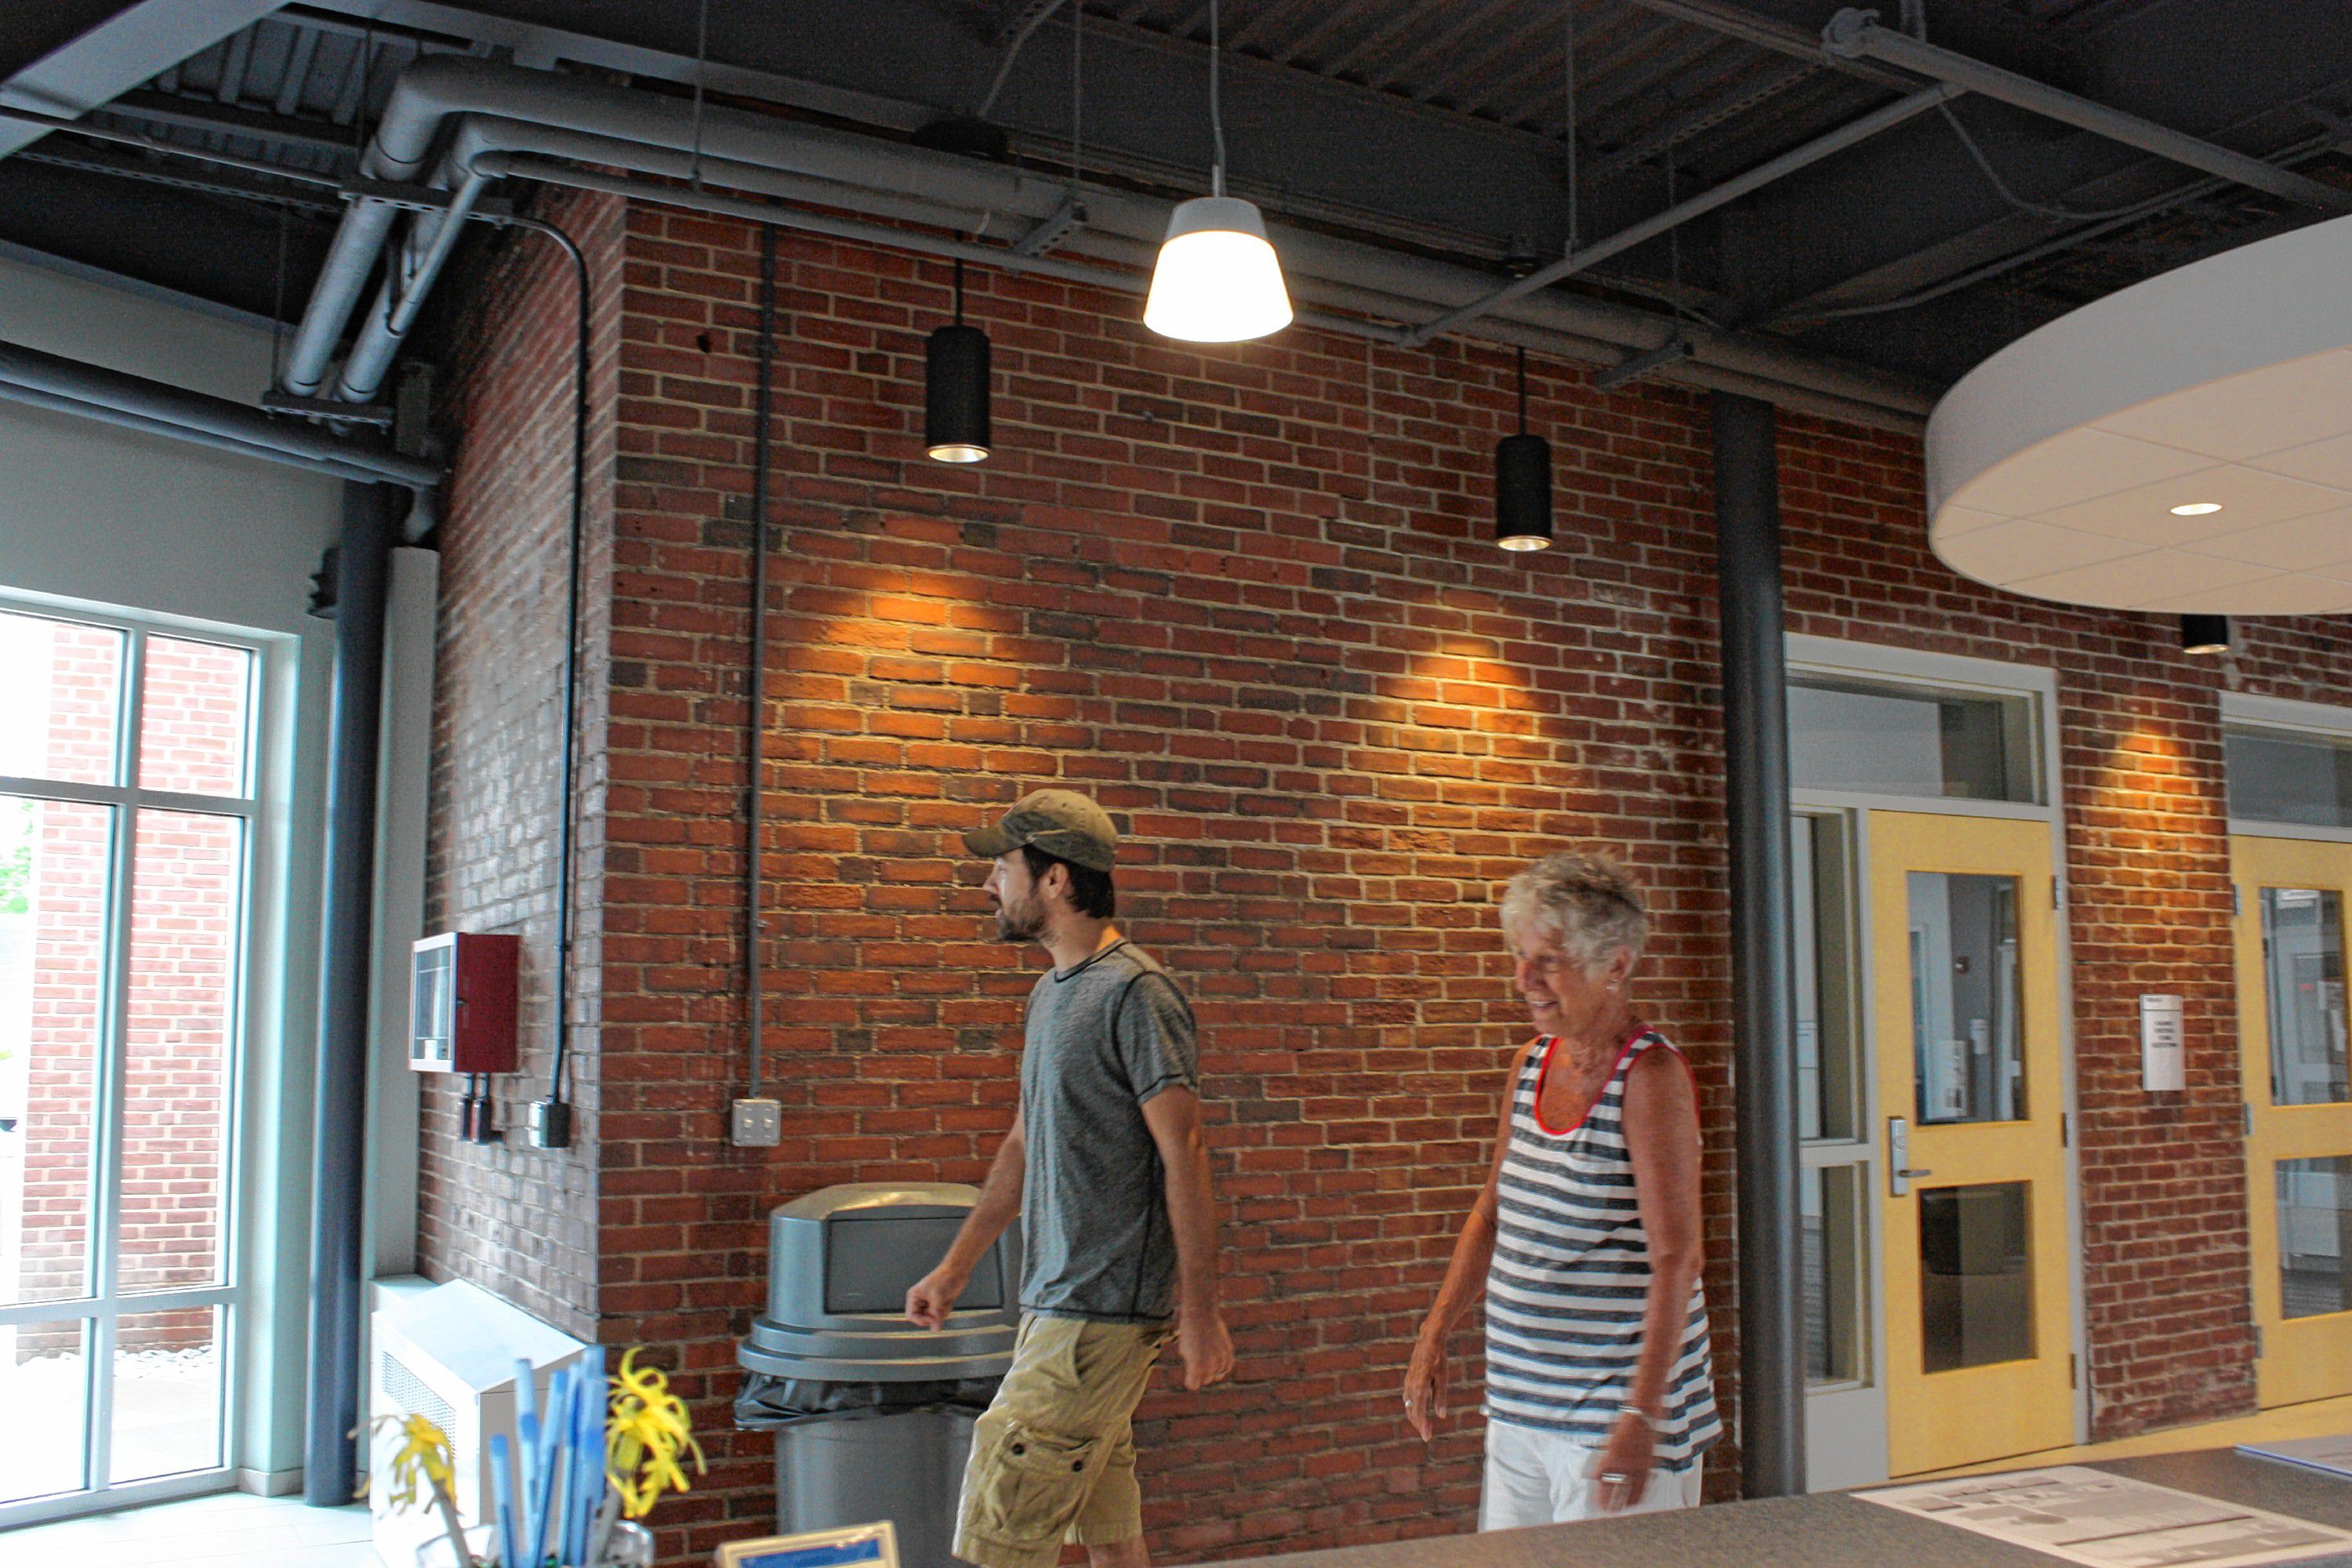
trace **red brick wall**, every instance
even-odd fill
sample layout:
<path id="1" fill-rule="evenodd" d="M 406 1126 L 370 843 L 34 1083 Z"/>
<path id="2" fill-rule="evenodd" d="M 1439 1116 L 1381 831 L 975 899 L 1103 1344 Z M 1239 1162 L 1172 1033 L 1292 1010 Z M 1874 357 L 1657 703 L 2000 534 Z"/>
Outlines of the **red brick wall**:
<path id="1" fill-rule="evenodd" d="M 1722 1397 L 1735 1405 L 1720 756 L 1705 403 L 1674 387 L 1596 394 L 1580 370 L 1538 363 L 1531 417 L 1557 447 L 1561 547 L 1508 558 L 1486 542 L 1489 451 L 1510 415 L 1505 356 L 1453 343 L 1409 353 L 1301 331 L 1233 350 L 1183 350 L 1143 332 L 1133 300 L 977 270 L 969 311 L 996 345 L 998 456 L 974 469 L 927 464 L 918 447 L 923 335 L 949 309 L 944 264 L 782 236 L 767 806 L 772 1089 L 786 1105 L 780 1151 L 729 1148 L 725 1108 L 742 1089 L 741 876 L 754 243 L 744 226 L 639 206 L 626 212 L 618 353 L 602 930 L 597 1309 L 604 1342 L 656 1343 L 696 1405 L 713 1475 L 662 1510 L 671 1551 L 702 1551 L 771 1509 L 768 1440 L 728 1432 L 733 1346 L 761 1299 L 764 1208 L 828 1182 L 922 1176 L 976 1181 L 1013 1103 L 1012 1041 L 1035 955 L 984 942 L 984 905 L 954 835 L 1042 782 L 1090 789 L 1123 819 L 1122 922 L 1183 977 L 1202 1021 L 1241 1369 L 1231 1386 L 1150 1396 L 1139 1431 L 1155 1548 L 1188 1560 L 1466 1528 L 1477 1488 L 1475 1419 L 1424 1449 L 1396 1418 L 1400 1368 L 1476 1180 L 1505 1061 L 1524 1033 L 1489 908 L 1496 881 L 1530 855 L 1578 839 L 1612 846 L 1650 881 L 1660 917 L 1643 999 L 1696 1058 L 1707 1124 L 1708 1231 Z M 1792 630 L 2053 664 L 2061 673 L 2095 1421 L 2101 1436 L 2252 1405 L 2216 685 L 2346 696 L 2352 674 L 2318 626 L 2259 626 L 2221 666 L 2182 658 L 2161 620 L 2049 607 L 1966 584 L 1925 552 L 1916 441 L 1791 417 L 1782 426 Z M 487 883 L 518 878 L 529 853 L 478 842 L 505 822 L 453 808 L 541 753 L 444 722 L 436 844 Z M 492 276 L 467 329 L 483 348 L 473 384 L 495 404 L 515 362 L 553 352 L 548 318 L 510 273 Z M 2137 1090 L 2131 997 L 2147 988 L 2190 997 L 2192 1089 L 2155 1098 Z M 546 557 L 540 515 L 474 505 L 453 511 L 448 550 Z M 510 646 L 449 637 L 444 696 L 499 678 Z M 469 431 L 460 487 L 501 483 L 509 443 Z M 457 1224 L 450 1191 L 427 1184 L 428 1235 Z"/>
<path id="2" fill-rule="evenodd" d="M 529 1103 L 546 1095 L 555 1043 L 558 795 L 564 730 L 561 708 L 572 433 L 575 297 L 570 268 L 547 240 L 509 231 L 476 265 L 489 308 L 447 344 L 452 395 L 443 420 L 455 437 L 455 478 L 439 541 L 442 561 L 426 881 L 426 931 L 509 931 L 523 936 L 520 1030 L 524 1074 L 495 1080 L 497 1121 L 516 1142 L 476 1145 L 458 1136 L 460 1079 L 430 1074 L 423 1081 L 417 1267 L 433 1279 L 469 1279 L 572 1332 L 594 1335 L 599 923 L 604 609 L 609 595 L 611 343 L 617 307 L 619 205 L 586 198 L 549 212 L 587 249 L 596 287 L 596 416 L 592 425 L 583 626 L 582 741 L 574 1011 L 578 1049 L 566 1074 L 578 1142 L 566 1152 L 521 1148 Z"/>

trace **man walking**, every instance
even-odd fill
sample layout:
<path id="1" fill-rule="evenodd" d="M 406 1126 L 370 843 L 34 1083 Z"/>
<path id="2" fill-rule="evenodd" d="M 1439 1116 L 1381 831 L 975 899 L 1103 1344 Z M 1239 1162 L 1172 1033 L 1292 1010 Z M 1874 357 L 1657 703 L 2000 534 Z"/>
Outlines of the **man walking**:
<path id="1" fill-rule="evenodd" d="M 984 884 L 1002 941 L 1042 943 L 1054 965 L 1034 985 L 1026 1006 L 1020 1107 L 969 1216 L 940 1265 L 908 1291 L 906 1316 L 929 1329 L 944 1325 L 974 1266 L 1018 1213 L 1024 1238 L 1023 1316 L 1011 1367 L 990 1410 L 978 1420 L 962 1489 L 955 1554 L 986 1568 L 1052 1568 L 1066 1540 L 1085 1544 L 1093 1568 L 1143 1568 L 1147 1563 L 1130 1420 L 1171 1324 L 1189 1390 L 1225 1378 L 1234 1357 L 1217 1300 L 1214 1209 L 1197 1089 L 1193 1020 L 1170 976 L 1113 926 L 1116 829 L 1097 805 L 1074 791 L 1043 790 L 1024 796 L 995 826 L 964 837 L 969 849 L 995 862 Z"/>

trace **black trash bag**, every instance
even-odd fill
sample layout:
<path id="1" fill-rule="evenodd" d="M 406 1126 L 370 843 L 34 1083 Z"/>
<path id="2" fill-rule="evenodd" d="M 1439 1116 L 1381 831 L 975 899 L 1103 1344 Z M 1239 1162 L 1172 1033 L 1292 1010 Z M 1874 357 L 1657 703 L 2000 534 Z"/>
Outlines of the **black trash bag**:
<path id="1" fill-rule="evenodd" d="M 1002 1378 L 856 1383 L 786 1378 L 751 1370 L 735 1403 L 735 1423 L 740 1430 L 773 1430 L 816 1419 L 859 1419 L 936 1410 L 983 1412 L 993 1399 Z"/>

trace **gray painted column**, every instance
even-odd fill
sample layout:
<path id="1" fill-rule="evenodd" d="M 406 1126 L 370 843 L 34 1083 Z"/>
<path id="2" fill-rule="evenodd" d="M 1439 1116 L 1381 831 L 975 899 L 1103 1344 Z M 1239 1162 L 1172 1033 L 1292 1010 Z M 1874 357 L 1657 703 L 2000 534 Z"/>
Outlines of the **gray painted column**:
<path id="1" fill-rule="evenodd" d="M 305 1501 L 312 1506 L 341 1507 L 351 1502 L 358 1472 L 356 1429 L 362 1416 L 362 1352 L 368 1270 L 362 1254 L 375 805 L 389 557 L 403 493 L 388 486 L 346 483 L 337 560 L 334 668 L 330 718 L 315 1106 L 309 1377 L 306 1394 Z"/>
<path id="2" fill-rule="evenodd" d="M 1775 414 L 1770 405 L 1741 395 L 1711 394 L 1721 631 L 1735 1064 L 1742 1491 L 1750 1498 L 1805 1492 L 1805 1380 L 1793 980 L 1790 818 Z"/>

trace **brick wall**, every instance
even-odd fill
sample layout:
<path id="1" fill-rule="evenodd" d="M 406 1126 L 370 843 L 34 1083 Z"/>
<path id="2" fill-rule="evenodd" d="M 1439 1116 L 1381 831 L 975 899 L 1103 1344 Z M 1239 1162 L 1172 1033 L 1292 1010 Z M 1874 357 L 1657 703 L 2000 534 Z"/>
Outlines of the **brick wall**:
<path id="1" fill-rule="evenodd" d="M 1707 1230 L 1722 1396 L 1736 1404 L 1720 756 L 1705 403 L 1671 386 L 1600 395 L 1575 368 L 1534 364 L 1531 416 L 1558 453 L 1561 546 L 1508 558 L 1486 542 L 1489 454 L 1511 411 L 1506 356 L 1454 343 L 1410 353 L 1301 331 L 1231 350 L 1179 349 L 1141 331 L 1133 300 L 977 270 L 968 309 L 996 345 L 998 456 L 973 469 L 927 464 L 918 447 L 923 337 L 950 306 L 943 263 L 782 236 L 766 801 L 772 1079 L 787 1131 L 776 1152 L 729 1148 L 725 1107 L 742 1089 L 741 904 L 755 237 L 741 225 L 641 206 L 595 215 L 619 266 L 601 964 L 595 1326 L 606 1343 L 655 1342 L 696 1405 L 713 1474 L 662 1510 L 667 1550 L 702 1552 L 772 1508 L 767 1440 L 728 1432 L 733 1342 L 761 1301 L 764 1209 L 832 1181 L 979 1176 L 1013 1104 L 1013 1031 L 1036 955 L 985 942 L 985 906 L 954 836 L 1044 782 L 1091 790 L 1123 820 L 1122 923 L 1183 977 L 1202 1023 L 1240 1371 L 1208 1395 L 1155 1391 L 1139 1429 L 1155 1548 L 1179 1561 L 1466 1528 L 1477 1489 L 1475 1418 L 1424 1450 L 1396 1417 L 1400 1368 L 1476 1181 L 1504 1065 L 1525 1032 L 1494 926 L 1494 884 L 1530 855 L 1574 840 L 1612 847 L 1650 882 L 1660 918 L 1642 1001 L 1695 1058 L 1707 1131 Z M 1792 416 L 1782 424 L 1792 630 L 2054 665 L 2061 679 L 2093 1387 L 2100 1436 L 2252 1405 L 2216 686 L 2352 697 L 2352 670 L 2317 626 L 2262 625 L 2221 665 L 2182 658 L 2161 619 L 2063 610 L 1974 587 L 1925 552 L 1916 442 Z M 541 765 L 538 739 L 467 726 L 472 684 L 504 678 L 514 644 L 452 630 L 436 763 L 438 885 L 469 855 L 484 884 L 540 886 L 507 818 L 458 807 Z M 556 352 L 556 320 L 515 268 L 486 274 L 463 330 L 481 347 L 469 394 L 496 409 L 516 365 Z M 476 554 L 545 564 L 544 510 L 461 503 L 449 526 L 453 625 L 475 615 L 462 564 Z M 2189 996 L 2192 1089 L 2155 1098 L 2137 1090 L 2132 996 L 2147 988 Z M 514 483 L 509 440 L 470 429 L 460 489 Z M 462 1218 L 436 1124 L 428 1151 L 427 1236 L 448 1237 Z"/>
<path id="2" fill-rule="evenodd" d="M 600 1092 L 597 1049 L 604 619 L 609 589 L 611 356 L 618 280 L 618 204 L 593 198 L 557 205 L 548 214 L 586 247 L 595 285 L 594 384 L 584 552 L 581 752 L 573 1018 L 578 1049 L 565 1076 L 575 1111 L 575 1147 L 557 1153 L 520 1148 L 529 1103 L 547 1094 L 557 1023 L 556 911 L 567 536 L 572 477 L 575 296 L 570 268 L 546 240 L 509 231 L 475 262 L 490 308 L 447 345 L 452 398 L 442 413 L 455 438 L 455 475 L 441 535 L 441 586 L 427 852 L 425 929 L 520 933 L 522 1075 L 496 1080 L 498 1123 L 516 1143 L 470 1144 L 458 1136 L 459 1079 L 428 1075 L 422 1084 L 418 1270 L 435 1279 L 467 1278 L 569 1331 L 593 1336 L 595 1307 L 595 1152 Z"/>

